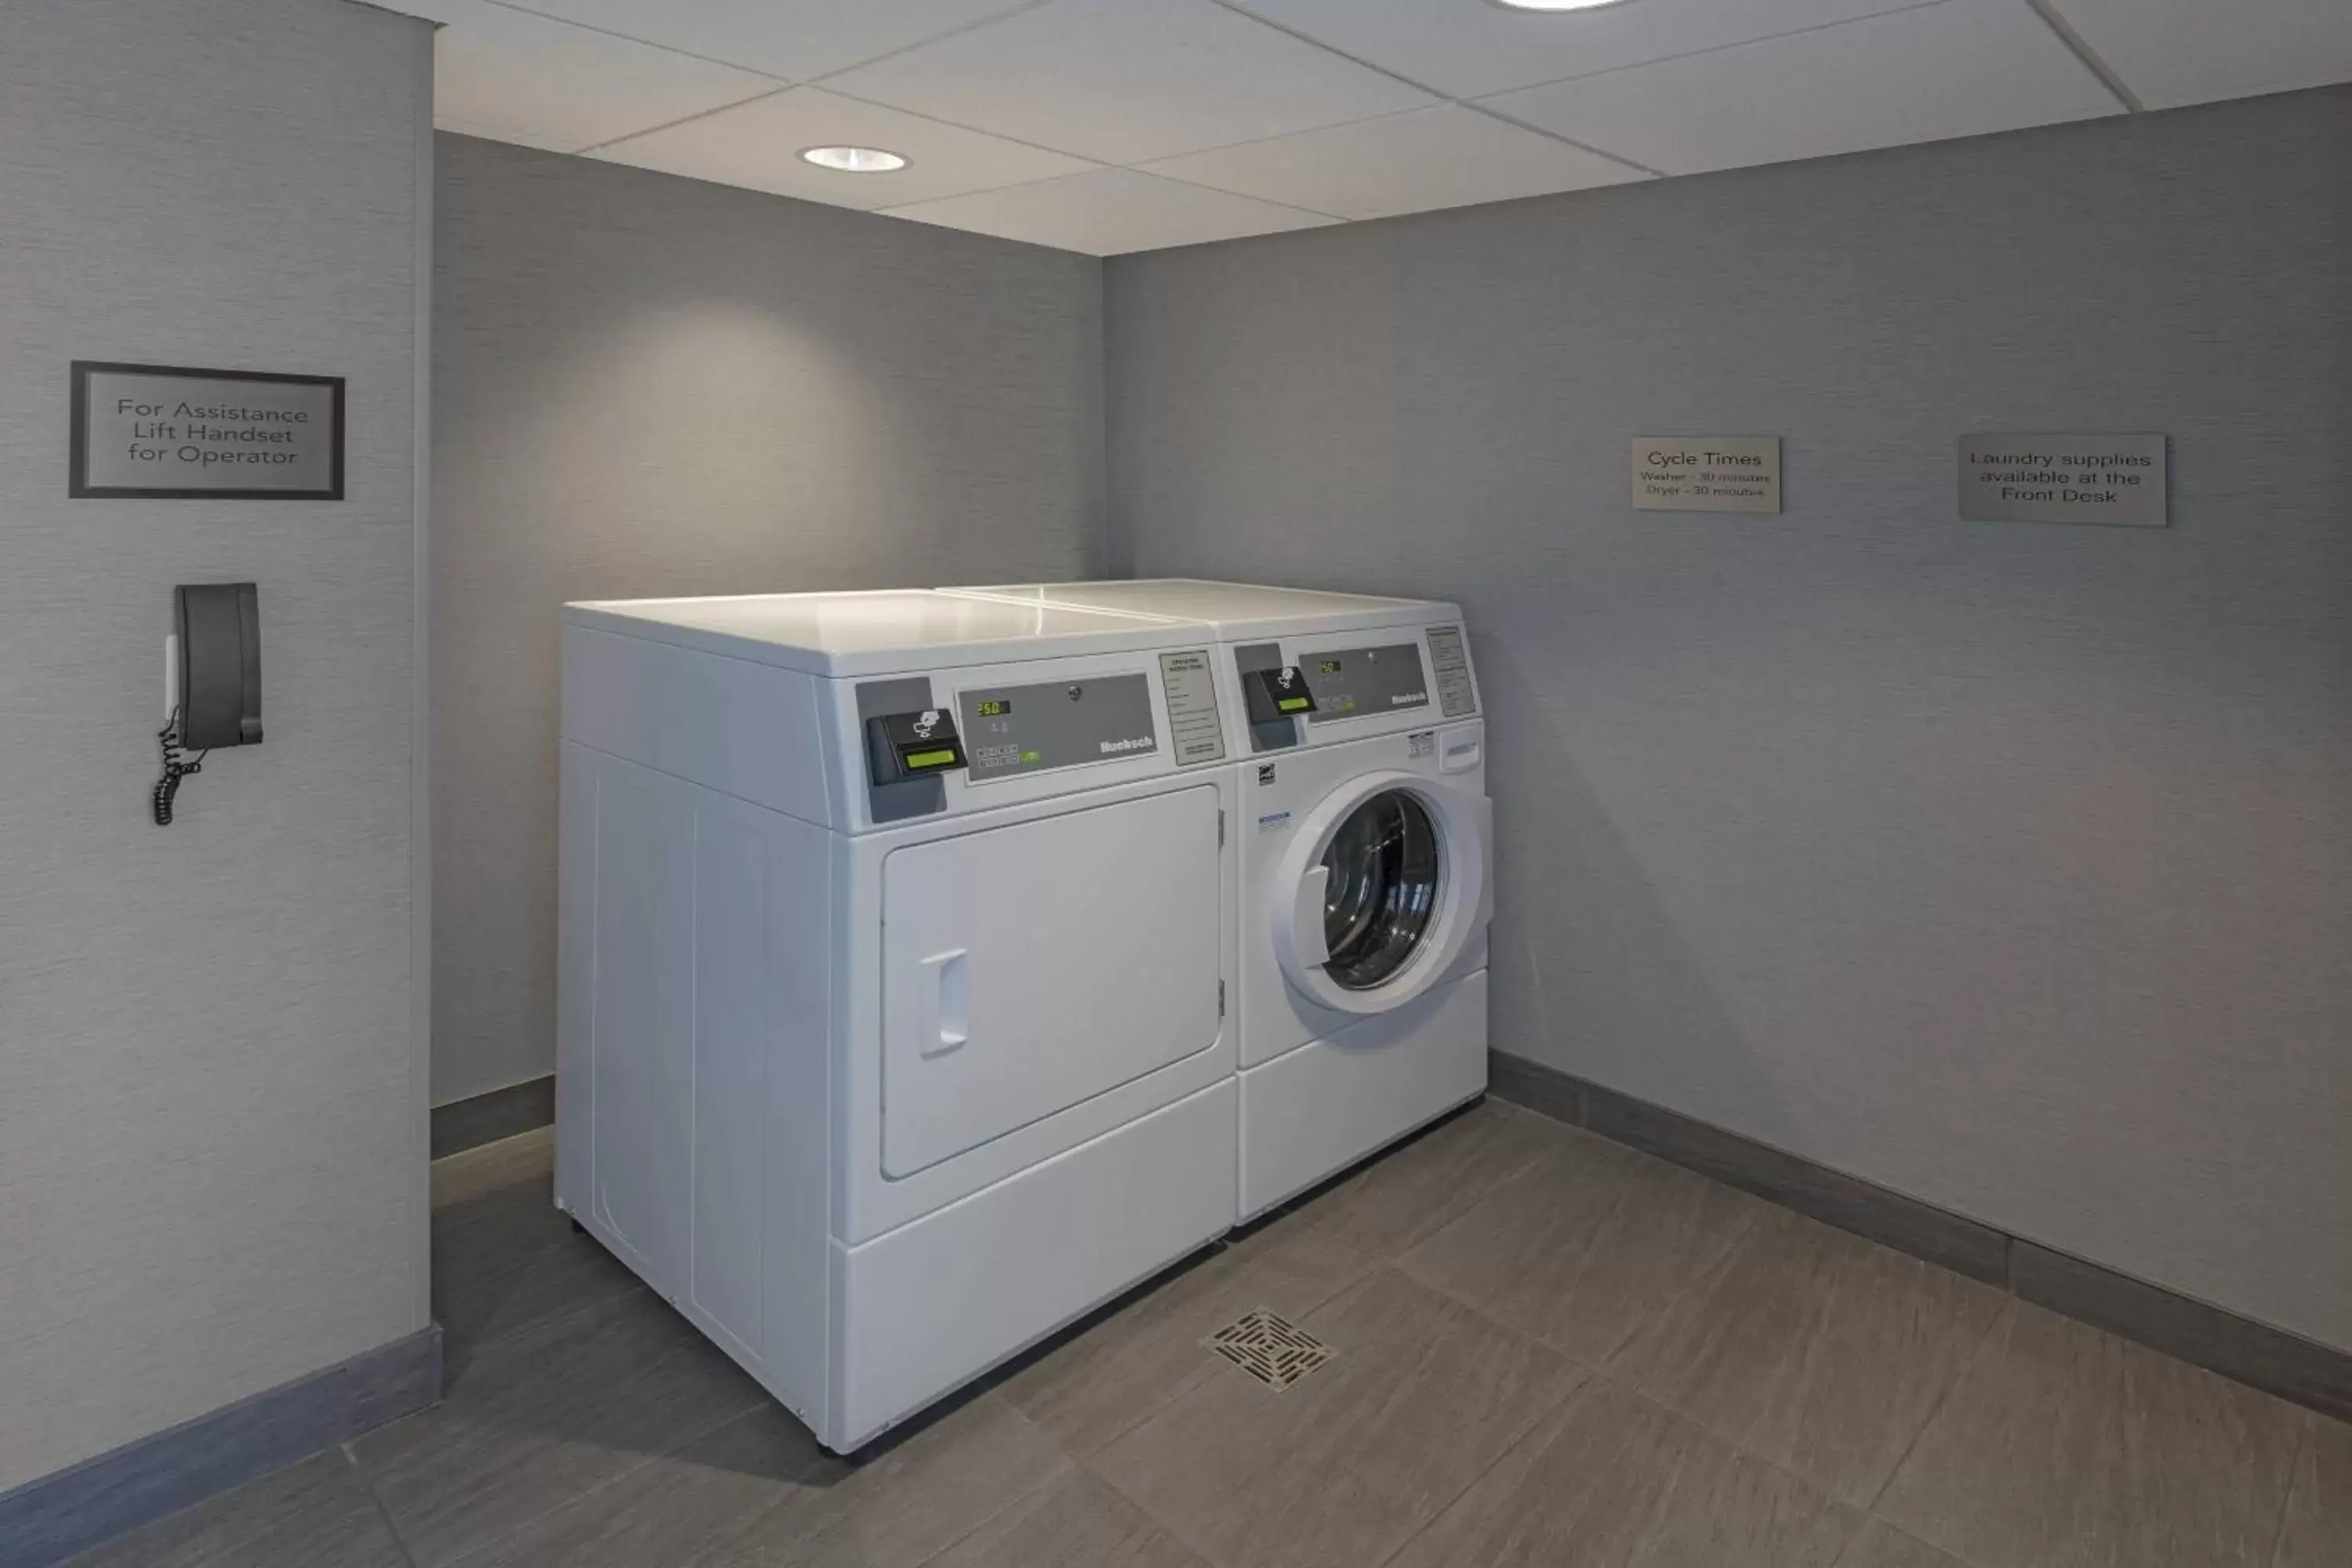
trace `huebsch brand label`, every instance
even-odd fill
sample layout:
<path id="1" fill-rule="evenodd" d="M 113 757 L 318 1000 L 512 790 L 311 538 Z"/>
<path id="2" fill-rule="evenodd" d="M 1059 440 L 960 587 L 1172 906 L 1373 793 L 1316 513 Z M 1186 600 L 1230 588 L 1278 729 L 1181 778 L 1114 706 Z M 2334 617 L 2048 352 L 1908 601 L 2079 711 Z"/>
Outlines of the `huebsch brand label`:
<path id="1" fill-rule="evenodd" d="M 1958 447 L 1958 500 L 1962 519 L 2162 527 L 2168 525 L 2168 438 L 2160 434 L 1986 434 L 1961 437 Z"/>

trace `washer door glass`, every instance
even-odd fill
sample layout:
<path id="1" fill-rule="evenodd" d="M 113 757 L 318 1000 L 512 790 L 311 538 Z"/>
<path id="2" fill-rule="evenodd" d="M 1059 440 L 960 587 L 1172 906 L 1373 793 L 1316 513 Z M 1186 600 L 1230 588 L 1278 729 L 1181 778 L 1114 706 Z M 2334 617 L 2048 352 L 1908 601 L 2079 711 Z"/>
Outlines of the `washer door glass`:
<path id="1" fill-rule="evenodd" d="M 1436 905 L 1440 877 L 1439 838 L 1426 807 L 1410 793 L 1391 789 L 1364 801 L 1339 826 L 1321 860 L 1328 874 L 1323 929 L 1329 955 L 1324 971 L 1338 984 L 1350 990 L 1369 990 L 1386 983 L 1411 961 L 1428 931 Z"/>

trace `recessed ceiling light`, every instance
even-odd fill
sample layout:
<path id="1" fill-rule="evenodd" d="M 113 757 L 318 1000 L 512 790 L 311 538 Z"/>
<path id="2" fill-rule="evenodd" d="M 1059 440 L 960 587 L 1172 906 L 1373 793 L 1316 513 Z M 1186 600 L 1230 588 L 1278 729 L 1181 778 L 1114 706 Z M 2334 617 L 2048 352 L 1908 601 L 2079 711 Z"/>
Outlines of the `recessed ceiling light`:
<path id="1" fill-rule="evenodd" d="M 805 148 L 798 155 L 812 164 L 836 171 L 864 174 L 877 174 L 893 172 L 906 168 L 910 161 L 903 155 L 882 149 L 844 145 L 827 145 Z"/>
<path id="2" fill-rule="evenodd" d="M 1625 4 L 1628 0 L 1492 0 L 1496 4 L 1507 8 L 1537 12 L 1557 13 L 1595 9 Z"/>

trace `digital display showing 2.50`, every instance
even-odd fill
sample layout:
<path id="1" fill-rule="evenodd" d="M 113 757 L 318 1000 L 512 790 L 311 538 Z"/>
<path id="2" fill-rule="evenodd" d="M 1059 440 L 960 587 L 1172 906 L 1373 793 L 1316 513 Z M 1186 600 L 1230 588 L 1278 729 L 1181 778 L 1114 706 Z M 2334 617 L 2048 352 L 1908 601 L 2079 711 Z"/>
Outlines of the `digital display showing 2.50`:
<path id="1" fill-rule="evenodd" d="M 993 718 L 1008 716 L 1012 713 L 1012 704 L 1009 700 L 992 700 L 977 702 L 974 710 L 977 716 L 982 718 Z"/>

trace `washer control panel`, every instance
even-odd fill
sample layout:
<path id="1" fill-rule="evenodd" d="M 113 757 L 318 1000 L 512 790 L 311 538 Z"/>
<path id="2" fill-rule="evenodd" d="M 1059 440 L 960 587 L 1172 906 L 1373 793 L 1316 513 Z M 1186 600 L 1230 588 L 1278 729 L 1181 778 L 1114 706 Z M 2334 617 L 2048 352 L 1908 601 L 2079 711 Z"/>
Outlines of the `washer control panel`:
<path id="1" fill-rule="evenodd" d="M 1146 675 L 1138 672 L 1055 682 L 972 689 L 957 691 L 956 700 L 970 783 L 978 783 L 1086 763 L 1115 761 L 1159 751 L 1160 742 L 1150 683 Z"/>
<path id="2" fill-rule="evenodd" d="M 1309 725 L 1429 706 L 1429 686 L 1418 641 L 1347 649 L 1323 651 L 1302 657 L 1302 665 L 1315 694 L 1315 708 L 1306 715 Z"/>

